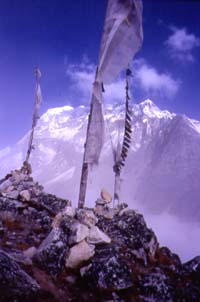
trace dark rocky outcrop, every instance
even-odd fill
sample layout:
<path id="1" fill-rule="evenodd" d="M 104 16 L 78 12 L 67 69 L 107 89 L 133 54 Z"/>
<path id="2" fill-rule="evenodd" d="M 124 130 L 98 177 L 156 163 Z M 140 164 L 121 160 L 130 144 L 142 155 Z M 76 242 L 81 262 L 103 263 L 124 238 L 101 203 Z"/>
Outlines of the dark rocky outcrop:
<path id="1" fill-rule="evenodd" d="M 142 215 L 128 208 L 126 204 L 122 204 L 114 209 L 108 207 L 110 200 L 103 200 L 108 194 L 102 194 L 102 199 L 98 199 L 94 209 L 73 209 L 70 202 L 44 192 L 42 187 L 29 176 L 17 171 L 13 171 L 0 181 L 0 292 L 1 302 L 71 302 L 114 302 L 200 302 L 200 256 L 182 265 L 178 256 L 174 254 L 166 247 L 160 247 L 154 232 L 148 228 Z"/>

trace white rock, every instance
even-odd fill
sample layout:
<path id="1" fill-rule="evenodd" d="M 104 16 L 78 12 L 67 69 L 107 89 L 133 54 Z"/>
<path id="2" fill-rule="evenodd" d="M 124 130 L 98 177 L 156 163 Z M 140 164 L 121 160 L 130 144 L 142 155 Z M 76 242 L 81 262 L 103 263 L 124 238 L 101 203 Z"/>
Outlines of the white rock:
<path id="1" fill-rule="evenodd" d="M 86 238 L 87 236 L 88 238 L 89 232 L 89 228 L 85 225 L 78 222 L 75 222 L 71 227 L 71 233 L 72 231 L 71 235 L 69 239 L 69 243 L 70 245 L 80 242 Z"/>
<path id="2" fill-rule="evenodd" d="M 66 206 L 63 210 L 62 212 L 64 216 L 65 215 L 73 218 L 75 216 L 76 212 L 75 208 L 74 208 L 70 206 Z"/>
<path id="3" fill-rule="evenodd" d="M 87 239 L 87 242 L 91 244 L 96 244 L 109 243 L 111 242 L 111 238 L 108 236 L 96 226 L 92 226 L 90 230 L 89 235 Z"/>
<path id="4" fill-rule="evenodd" d="M 109 193 L 104 189 L 102 189 L 101 192 L 101 198 L 107 202 L 105 203 L 110 203 L 112 201 L 112 197 L 110 193 Z"/>
<path id="5" fill-rule="evenodd" d="M 21 195 L 19 196 L 23 199 L 21 200 L 28 201 L 31 199 L 31 192 L 30 194 L 29 190 L 22 190 L 19 195 Z"/>
<path id="6" fill-rule="evenodd" d="M 37 250 L 37 248 L 33 246 L 25 250 L 23 251 L 25 252 L 23 252 L 25 256 L 31 259 L 32 259 L 35 254 L 36 254 Z"/>
<path id="7" fill-rule="evenodd" d="M 95 246 L 93 245 L 88 244 L 84 239 L 83 241 L 74 246 L 70 249 L 69 254 L 66 260 L 65 266 L 67 267 L 65 268 L 75 268 L 79 266 L 85 261 L 89 260 L 95 253 Z"/>

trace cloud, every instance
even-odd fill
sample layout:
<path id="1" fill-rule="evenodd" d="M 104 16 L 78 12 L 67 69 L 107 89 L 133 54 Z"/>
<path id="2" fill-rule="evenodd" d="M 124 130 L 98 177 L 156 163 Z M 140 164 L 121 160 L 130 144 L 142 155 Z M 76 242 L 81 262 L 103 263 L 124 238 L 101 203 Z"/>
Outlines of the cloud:
<path id="1" fill-rule="evenodd" d="M 70 81 L 70 88 L 72 96 L 76 95 L 81 101 L 83 103 L 87 102 L 89 106 L 88 100 L 91 98 L 92 89 L 92 85 L 94 81 L 95 75 L 96 67 L 85 55 L 80 63 L 72 64 L 67 64 L 66 73 Z M 105 102 L 110 103 L 120 103 L 124 101 L 125 95 L 125 79 L 119 77 L 115 82 L 105 86 L 105 92 L 103 95 Z"/>
<path id="2" fill-rule="evenodd" d="M 195 48 L 200 47 L 200 39 L 192 33 L 188 33 L 186 28 L 183 28 L 179 29 L 175 27 L 169 27 L 172 32 L 168 39 L 165 43 L 167 45 L 170 52 L 171 57 L 180 61 L 185 62 L 192 62 L 194 61 L 194 57 L 193 52 Z"/>
<path id="3" fill-rule="evenodd" d="M 146 63 L 145 59 L 135 60 L 133 66 L 134 76 L 132 79 L 131 87 L 136 83 L 137 89 L 144 91 L 148 94 L 148 97 L 161 97 L 173 98 L 177 92 L 180 85 L 180 81 L 175 79 L 168 73 L 164 73 L 160 72 L 155 68 Z M 69 89 L 71 92 L 72 99 L 78 99 L 79 104 L 80 103 L 89 105 L 91 97 L 92 91 L 92 85 L 94 81 L 95 75 L 96 66 L 85 56 L 80 63 L 72 64 L 71 63 L 67 64 L 66 73 L 70 81 Z M 125 98 L 125 81 L 124 76 L 120 76 L 115 82 L 105 86 L 105 93 L 103 94 L 104 102 L 109 103 L 123 103 Z"/>
<path id="4" fill-rule="evenodd" d="M 148 93 L 158 95 L 165 96 L 169 98 L 172 98 L 177 92 L 180 86 L 180 80 L 175 79 L 168 73 L 159 72 L 158 70 L 151 66 L 147 64 L 145 60 L 137 60 L 134 65 L 135 65 L 135 75 L 136 79 L 141 87 L 143 89 Z"/>

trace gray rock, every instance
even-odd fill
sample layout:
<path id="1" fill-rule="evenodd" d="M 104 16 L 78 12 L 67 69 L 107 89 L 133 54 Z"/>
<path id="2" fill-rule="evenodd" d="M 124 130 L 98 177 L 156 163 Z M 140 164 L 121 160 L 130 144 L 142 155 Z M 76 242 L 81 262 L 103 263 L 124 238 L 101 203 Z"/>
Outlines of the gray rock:
<path id="1" fill-rule="evenodd" d="M 58 228 L 54 228 L 47 237 L 41 244 L 38 249 L 36 253 L 33 257 L 33 261 L 39 268 L 44 269 L 44 270 L 52 275 L 54 275 L 60 272 L 64 268 L 65 256 L 68 249 L 67 242 L 67 236 L 62 230 Z"/>
<path id="2" fill-rule="evenodd" d="M 17 199 L 19 195 L 19 192 L 17 190 L 13 190 L 15 191 L 12 191 L 6 194 L 7 197 L 13 199 Z"/>
<path id="3" fill-rule="evenodd" d="M 70 206 L 66 206 L 65 208 L 56 215 L 52 223 L 52 227 L 54 228 L 59 227 L 59 226 L 61 222 L 65 217 L 69 217 L 74 218 L 75 214 L 76 214 L 76 210 Z"/>
<path id="4" fill-rule="evenodd" d="M 96 250 L 95 257 L 91 261 L 91 263 L 81 271 L 83 278 L 86 279 L 89 286 L 100 289 L 105 290 L 118 290 L 127 289 L 131 287 L 133 283 L 132 282 L 132 278 L 131 271 L 125 261 L 120 258 L 113 248 L 108 246 L 103 248 Z"/>
<path id="5" fill-rule="evenodd" d="M 0 191 L 4 191 L 11 186 L 12 186 L 12 183 L 10 179 L 8 179 L 4 181 L 0 184 Z"/>
<path id="6" fill-rule="evenodd" d="M 160 302 L 171 302 L 176 301 L 178 300 L 174 300 L 173 293 L 173 287 L 168 276 L 160 269 L 158 267 L 156 270 L 150 273 L 138 276 L 138 280 L 137 287 L 140 299 L 145 302 L 153 302 L 151 301 Z"/>
<path id="7" fill-rule="evenodd" d="M 34 301 L 40 289 L 40 288 L 36 281 L 32 278 L 24 271 L 20 267 L 15 261 L 4 252 L 0 250 L 0 285 L 1 301 L 14 301 L 18 302 L 25 301 Z"/>
<path id="8" fill-rule="evenodd" d="M 97 218 L 92 210 L 82 209 L 78 209 L 76 215 L 77 215 L 77 219 L 82 223 L 90 227 L 94 225 L 98 222 L 98 218 Z"/>
<path id="9" fill-rule="evenodd" d="M 184 268 L 187 272 L 194 273 L 198 274 L 200 278 L 200 256 L 198 256 L 189 261 L 184 264 Z"/>

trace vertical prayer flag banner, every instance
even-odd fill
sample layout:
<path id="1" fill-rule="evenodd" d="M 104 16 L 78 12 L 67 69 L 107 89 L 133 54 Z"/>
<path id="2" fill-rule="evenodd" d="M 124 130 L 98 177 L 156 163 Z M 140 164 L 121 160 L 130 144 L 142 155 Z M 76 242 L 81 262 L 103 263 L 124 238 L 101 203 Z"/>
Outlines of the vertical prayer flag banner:
<path id="1" fill-rule="evenodd" d="M 133 58 L 142 45 L 143 36 L 142 27 L 142 0 L 108 0 L 108 4 L 107 9 L 99 57 L 99 62 L 93 89 L 87 135 L 85 149 L 84 162 L 90 164 L 97 164 L 98 162 L 103 144 L 104 130 L 104 122 L 102 110 L 102 83 L 109 83 L 113 81 L 122 70 L 126 69 Z"/>
<path id="2" fill-rule="evenodd" d="M 142 20 L 142 14 L 143 6 L 141 0 L 108 0 L 108 4 L 105 21 L 99 58 L 99 69 L 98 76 L 101 81 L 105 83 L 109 83 L 113 81 L 120 72 L 128 67 L 128 65 L 141 47 L 143 39 Z"/>
<path id="3" fill-rule="evenodd" d="M 98 164 L 98 162 L 100 155 L 101 149 L 103 144 L 104 130 L 104 122 L 102 108 L 102 86 L 100 82 L 95 81 L 93 85 L 93 91 L 91 105 L 89 117 L 88 128 L 86 140 L 85 151 L 84 162 L 88 163 L 89 164 Z"/>
<path id="4" fill-rule="evenodd" d="M 40 79 L 42 75 L 40 70 L 41 69 L 37 68 L 35 70 L 36 83 L 35 94 L 35 105 L 37 109 L 39 109 L 42 99 L 41 88 L 39 83 L 39 79 Z"/>

